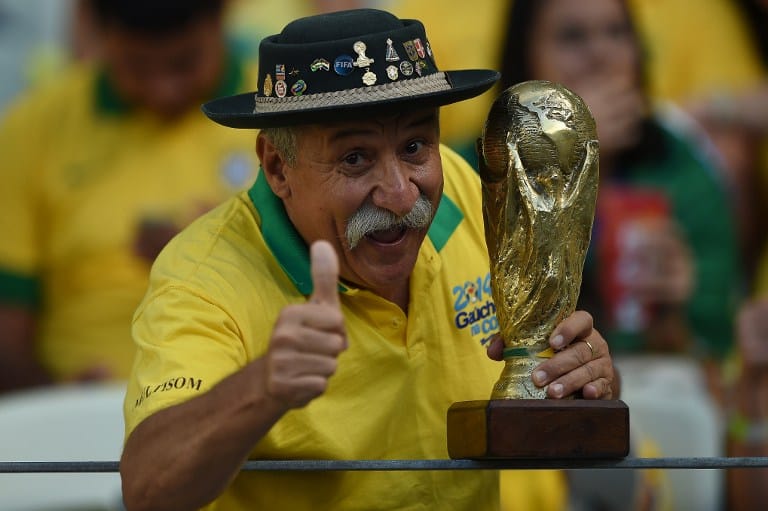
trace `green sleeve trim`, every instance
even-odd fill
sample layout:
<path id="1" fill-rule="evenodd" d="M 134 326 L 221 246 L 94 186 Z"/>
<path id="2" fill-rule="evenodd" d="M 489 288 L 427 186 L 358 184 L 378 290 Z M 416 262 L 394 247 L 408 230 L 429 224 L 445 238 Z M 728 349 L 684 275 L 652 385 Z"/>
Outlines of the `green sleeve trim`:
<path id="1" fill-rule="evenodd" d="M 37 307 L 40 302 L 40 284 L 38 279 L 33 277 L 16 274 L 0 269 L 0 303 L 12 304 L 33 307 Z"/>
<path id="2" fill-rule="evenodd" d="M 104 69 L 99 69 L 95 78 L 94 89 L 96 109 L 99 113 L 109 115 L 122 115 L 126 114 L 131 110 L 130 105 L 121 98 L 110 81 L 109 77 Z"/>

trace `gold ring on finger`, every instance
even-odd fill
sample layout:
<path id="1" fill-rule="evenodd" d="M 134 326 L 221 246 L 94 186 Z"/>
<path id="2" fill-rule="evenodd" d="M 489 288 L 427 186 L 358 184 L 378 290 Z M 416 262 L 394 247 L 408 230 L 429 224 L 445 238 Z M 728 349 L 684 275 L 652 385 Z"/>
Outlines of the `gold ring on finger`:
<path id="1" fill-rule="evenodd" d="M 597 354 L 597 352 L 593 346 L 588 340 L 584 340 L 584 342 L 589 348 L 591 352 L 592 358 L 593 360 Z"/>

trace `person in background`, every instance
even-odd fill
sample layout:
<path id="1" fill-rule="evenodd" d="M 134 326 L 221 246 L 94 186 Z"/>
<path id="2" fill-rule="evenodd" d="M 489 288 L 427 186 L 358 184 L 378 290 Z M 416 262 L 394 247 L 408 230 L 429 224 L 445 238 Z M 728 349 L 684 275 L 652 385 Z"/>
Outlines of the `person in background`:
<path id="1" fill-rule="evenodd" d="M 542 2 L 514 1 L 502 63 L 502 87 L 533 78 L 559 82 L 583 97 L 596 119 L 600 149 L 600 190 L 591 251 L 585 269 L 581 300 L 612 326 L 609 337 L 617 353 L 657 351 L 684 353 L 717 361 L 732 346 L 732 319 L 742 283 L 732 217 L 726 195 L 711 164 L 703 159 L 697 147 L 671 129 L 650 108 L 644 88 L 644 74 L 639 41 L 625 3 L 618 0 L 549 0 Z"/>
<path id="2" fill-rule="evenodd" d="M 739 313 L 737 324 L 737 345 L 735 364 L 727 401 L 728 427 L 728 455 L 742 457 L 768 456 L 768 299 L 764 297 L 745 302 Z M 734 511 L 758 509 L 768 500 L 767 469 L 728 470 L 728 494 L 727 509 Z"/>
<path id="3" fill-rule="evenodd" d="M 215 95 L 235 92 L 251 85 L 248 64 L 227 49 L 222 23 L 224 0 L 171 0 L 158 3 L 148 0 L 87 0 L 84 5 L 98 38 L 98 61 L 74 65 L 52 83 L 24 95 L 9 107 L 0 124 L 0 150 L 4 156 L 0 180 L 0 364 L 0 391 L 80 379 L 127 379 L 134 351 L 130 334 L 130 319 L 146 288 L 150 265 L 165 243 L 195 216 L 251 183 L 255 177 L 250 138 L 210 125 L 200 113 L 199 104 Z"/>
<path id="4" fill-rule="evenodd" d="M 502 87 L 530 79 L 544 79 L 561 83 L 583 97 L 595 117 L 600 147 L 600 184 L 597 213 L 580 296 L 581 306 L 595 312 L 598 323 L 609 325 L 606 336 L 617 359 L 650 354 L 674 355 L 668 359 L 695 362 L 691 365 L 681 361 L 682 377 L 702 382 L 693 395 L 683 397 L 716 419 L 719 411 L 708 388 L 719 389 L 721 364 L 733 348 L 733 317 L 742 293 L 743 279 L 734 219 L 725 184 L 713 160 L 708 159 L 698 142 L 677 129 L 663 111 L 653 109 L 646 90 L 646 74 L 641 46 L 627 3 L 620 0 L 515 0 L 511 11 L 502 63 Z M 673 490 L 665 496 L 663 485 L 656 487 L 656 498 L 678 499 Z M 717 428 L 713 427 L 713 444 L 722 442 Z M 646 440 L 657 440 L 646 437 L 636 444 L 639 449 Z M 638 364 L 640 372 L 654 370 Z M 638 423 L 648 419 L 635 415 Z"/>
<path id="5" fill-rule="evenodd" d="M 745 286 L 751 289 L 766 235 L 760 224 L 765 213 L 764 202 L 766 161 L 760 162 L 759 150 L 763 136 L 755 128 L 764 121 L 768 103 L 763 92 L 766 75 L 765 28 L 767 19 L 763 0 L 710 0 L 698 3 L 694 9 L 687 0 L 631 0 L 630 4 L 643 39 L 648 66 L 648 84 L 651 97 L 658 103 L 672 102 L 681 108 L 681 126 L 702 140 L 721 163 L 718 169 L 734 208 L 738 238 L 745 275 Z"/>
<path id="6" fill-rule="evenodd" d="M 388 9 L 402 17 L 420 19 L 431 26 L 431 45 L 440 55 L 441 65 L 457 68 L 482 67 L 496 68 L 500 60 L 501 42 L 505 34 L 505 24 L 511 0 L 477 0 L 470 2 L 459 0 L 443 0 L 437 9 L 433 0 L 388 0 Z M 497 86 L 491 91 L 466 101 L 444 107 L 441 111 L 441 137 L 444 143 L 455 150 L 474 167 L 478 166 L 475 144 L 477 133 L 481 131 L 491 104 L 499 91 Z"/>
<path id="7" fill-rule="evenodd" d="M 440 142 L 438 107 L 482 94 L 496 82 L 499 73 L 487 69 L 440 71 L 422 23 L 368 8 L 297 19 L 260 44 L 260 91 L 212 100 L 203 109 L 214 121 L 235 128 L 259 128 L 256 147 L 262 170 L 253 186 L 196 221 L 172 241 L 154 263 L 148 293 L 135 315 L 133 332 L 138 351 L 125 399 L 126 441 L 120 464 L 126 508 L 132 511 L 155 509 L 292 509 L 499 509 L 498 476 L 495 472 L 239 472 L 244 459 L 427 459 L 447 457 L 446 412 L 452 402 L 486 397 L 498 375 L 502 344 L 490 316 L 484 328 L 473 328 L 465 321 L 493 304 L 488 288 L 469 288 L 489 277 L 488 254 L 484 239 L 479 177 L 466 162 Z M 549 342 L 559 352 L 536 369 L 534 382 L 556 400 L 581 391 L 586 399 L 607 399 L 619 395 L 607 343 L 593 327 L 590 314 L 579 310 L 557 326 Z M 518 491 L 527 494 L 535 489 L 521 485 Z"/>
<path id="8" fill-rule="evenodd" d="M 740 87 L 716 87 L 687 97 L 684 105 L 697 122 L 713 139 L 726 157 L 733 189 L 738 193 L 746 251 L 746 259 L 750 271 L 748 281 L 749 291 L 768 288 L 768 232 L 764 220 L 768 211 L 767 201 L 768 195 L 768 36 L 766 30 L 768 23 L 768 3 L 763 0 L 741 0 L 733 3 L 732 8 L 739 12 L 743 36 L 750 44 L 744 51 L 737 53 L 737 61 L 744 60 L 746 55 L 757 62 L 758 77 Z"/>

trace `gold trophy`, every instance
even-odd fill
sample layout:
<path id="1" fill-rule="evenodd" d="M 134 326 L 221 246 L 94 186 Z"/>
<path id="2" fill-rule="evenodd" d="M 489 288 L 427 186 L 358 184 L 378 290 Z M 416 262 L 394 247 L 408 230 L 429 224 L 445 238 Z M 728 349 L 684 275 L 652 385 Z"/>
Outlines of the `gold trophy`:
<path id="1" fill-rule="evenodd" d="M 448 440 L 450 457 L 622 457 L 628 454 L 628 408 L 618 401 L 546 400 L 546 389 L 534 386 L 531 377 L 533 369 L 552 353 L 548 341 L 556 325 L 575 310 L 594 216 L 598 182 L 598 144 L 594 119 L 581 98 L 561 85 L 544 81 L 527 81 L 504 90 L 491 107 L 478 148 L 483 189 L 483 209 L 486 239 L 490 258 L 491 286 L 504 345 L 505 367 L 488 400 L 453 404 L 448 414 Z"/>
<path id="2" fill-rule="evenodd" d="M 598 145 L 594 120 L 582 99 L 562 86 L 546 82 L 534 81 L 512 86 L 499 96 L 491 108 L 480 145 L 480 173 L 483 183 L 483 208 L 486 238 L 490 257 L 492 290 L 502 337 L 505 342 L 505 368 L 499 381 L 493 388 L 492 399 L 544 398 L 546 389 L 535 388 L 530 378 L 533 368 L 549 354 L 548 339 L 557 324 L 574 311 L 581 283 L 583 266 L 591 234 L 598 184 Z"/>

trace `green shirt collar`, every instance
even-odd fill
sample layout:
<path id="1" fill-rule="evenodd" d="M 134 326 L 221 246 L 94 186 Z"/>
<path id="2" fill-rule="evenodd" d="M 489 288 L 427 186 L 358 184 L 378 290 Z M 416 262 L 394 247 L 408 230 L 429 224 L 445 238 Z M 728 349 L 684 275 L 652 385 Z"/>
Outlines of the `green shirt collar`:
<path id="1" fill-rule="evenodd" d="M 105 69 L 103 67 L 98 70 L 95 81 L 94 90 L 96 108 L 99 113 L 110 115 L 123 115 L 131 112 L 131 105 L 121 98 L 113 86 Z M 221 97 L 237 94 L 243 85 L 244 71 L 244 62 L 232 51 L 228 51 L 223 75 L 220 82 L 212 97 Z"/>
<path id="2" fill-rule="evenodd" d="M 288 218 L 282 202 L 272 191 L 263 175 L 261 170 L 255 182 L 248 192 L 248 196 L 261 218 L 261 229 L 264 240 L 282 268 L 302 294 L 307 296 L 312 293 L 312 284 L 309 259 L 308 247 Z M 456 204 L 445 195 L 443 195 L 428 233 L 430 240 L 439 253 L 463 219 L 463 213 Z"/>

